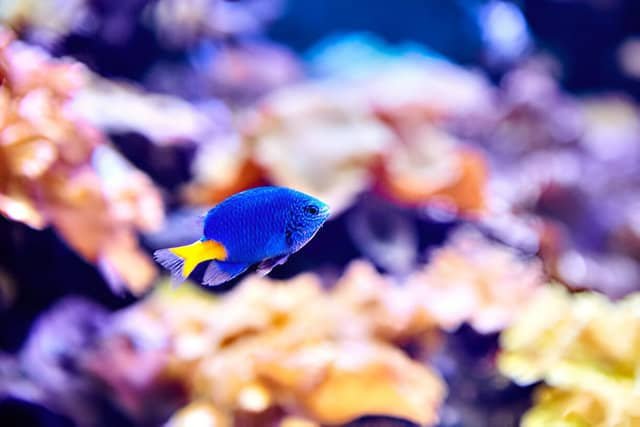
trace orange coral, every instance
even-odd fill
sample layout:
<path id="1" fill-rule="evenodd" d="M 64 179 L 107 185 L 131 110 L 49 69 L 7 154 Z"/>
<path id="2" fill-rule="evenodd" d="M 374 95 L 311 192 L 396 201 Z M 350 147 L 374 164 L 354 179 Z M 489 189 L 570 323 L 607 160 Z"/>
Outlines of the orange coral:
<path id="1" fill-rule="evenodd" d="M 383 414 L 415 420 L 421 424 L 430 423 L 437 418 L 437 410 L 444 388 L 431 371 L 409 359 L 399 351 L 386 345 L 364 341 L 345 341 L 334 344 L 325 343 L 307 346 L 288 354 L 274 355 L 269 362 L 258 362 L 258 370 L 264 380 L 287 395 L 292 394 L 296 396 L 303 411 L 313 419 L 325 424 L 339 424 L 365 414 Z"/>
<path id="2" fill-rule="evenodd" d="M 389 159 L 385 162 L 384 173 L 381 178 L 382 188 L 395 199 L 401 203 L 416 204 L 434 203 L 465 215 L 476 216 L 482 213 L 485 207 L 485 190 L 488 180 L 488 169 L 484 157 L 475 151 L 457 144 L 445 149 L 444 156 L 434 147 L 438 145 L 437 135 L 434 140 L 410 142 L 391 152 Z"/>
<path id="3" fill-rule="evenodd" d="M 447 204 L 458 213 L 473 215 L 481 213 L 485 206 L 485 189 L 488 179 L 487 165 L 482 154 L 467 147 L 445 128 L 446 120 L 474 113 L 489 105 L 488 86 L 477 76 L 444 64 L 396 64 L 393 72 L 386 70 L 352 79 L 337 78 L 291 85 L 273 92 L 239 121 L 242 136 L 238 142 L 242 149 L 228 153 L 200 151 L 209 166 L 212 159 L 231 157 L 235 154 L 241 158 L 228 172 L 226 186 L 203 170 L 196 171 L 195 182 L 187 188 L 190 201 L 214 200 L 223 189 L 242 187 L 258 181 L 256 175 L 273 184 L 295 188 L 321 198 L 331 205 L 334 214 L 350 206 L 359 193 L 377 186 L 397 201 L 411 204 L 432 203 Z M 430 71 L 447 80 L 444 84 L 435 80 Z M 456 101 L 437 95 L 444 92 L 452 94 Z"/>
<path id="4" fill-rule="evenodd" d="M 218 203 L 236 193 L 257 186 L 263 182 L 262 177 L 262 172 L 253 160 L 245 156 L 239 156 L 233 163 L 225 169 L 225 178 L 221 179 L 203 178 L 202 175 L 195 175 L 199 178 L 189 183 L 182 190 L 184 199 L 190 204 L 199 205 L 213 205 Z"/>
<path id="5" fill-rule="evenodd" d="M 429 425 L 435 422 L 446 387 L 431 367 L 413 361 L 393 345 L 403 342 L 420 342 L 425 346 L 441 327 L 454 328 L 467 321 L 480 332 L 495 332 L 509 325 L 513 316 L 538 288 L 542 277 L 539 263 L 522 259 L 510 249 L 487 240 L 475 232 L 465 229 L 458 232 L 444 248 L 436 252 L 431 263 L 403 281 L 379 274 L 372 265 L 364 261 L 354 261 L 330 290 L 324 290 L 317 275 L 304 274 L 286 281 L 277 281 L 251 275 L 230 292 L 219 298 L 210 296 L 202 289 L 186 286 L 178 290 L 160 289 L 126 313 L 135 323 L 148 325 L 144 333 L 164 335 L 162 351 L 169 359 L 161 377 L 179 382 L 185 387 L 194 403 L 175 414 L 171 422 L 180 425 L 193 414 L 217 425 L 229 425 L 241 419 L 262 423 L 317 423 L 322 425 L 341 423 L 366 415 L 377 414 L 396 416 Z"/>
<path id="6" fill-rule="evenodd" d="M 411 360 L 399 350 L 372 335 L 370 313 L 360 311 L 336 294 L 323 290 L 316 275 L 306 274 L 282 283 L 258 277 L 248 278 L 232 292 L 219 300 L 212 300 L 201 292 L 185 288 L 173 293 L 161 291 L 138 307 L 156 319 L 154 323 L 169 333 L 169 351 L 172 359 L 167 373 L 185 383 L 193 396 L 212 404 L 217 411 L 236 417 L 243 413 L 259 416 L 272 408 L 282 408 L 285 414 L 302 414 L 307 420 L 323 424 L 344 422 L 368 414 L 387 414 L 407 418 L 423 424 L 434 424 L 444 392 L 444 385 L 435 372 L 429 368 Z"/>
<path id="7" fill-rule="evenodd" d="M 413 274 L 407 282 L 408 291 L 418 303 L 421 309 L 426 311 L 442 326 L 447 329 L 455 329 L 463 322 L 468 322 L 478 331 L 484 333 L 496 332 L 508 326 L 520 309 L 544 282 L 541 264 L 536 260 L 527 260 L 522 258 L 511 248 L 488 241 L 478 233 L 464 229 L 456 233 L 445 246 L 434 253 L 431 261 L 424 269 Z"/>
<path id="8" fill-rule="evenodd" d="M 368 334 L 390 341 L 400 341 L 406 338 L 414 337 L 433 330 L 438 326 L 437 320 L 426 311 L 419 309 L 416 298 L 410 293 L 406 287 L 393 282 L 391 278 L 379 274 L 373 265 L 365 261 L 353 261 L 332 289 L 332 294 L 337 303 L 346 309 L 357 313 L 361 318 L 367 321 L 361 326 L 365 328 Z"/>
<path id="9" fill-rule="evenodd" d="M 357 194 L 367 188 L 372 183 L 371 168 L 393 141 L 393 133 L 372 115 L 368 105 L 360 99 L 351 97 L 347 88 L 330 82 L 322 82 L 292 86 L 279 90 L 266 99 L 246 126 L 246 142 L 251 150 L 251 156 L 263 169 L 267 179 L 275 184 L 295 188 L 318 197 L 330 204 L 334 212 L 342 210 L 350 205 Z"/>
<path id="10" fill-rule="evenodd" d="M 193 402 L 176 413 L 167 424 L 167 427 L 188 427 L 199 426 L 222 427 L 230 427 L 233 425 L 230 419 L 213 405 L 207 402 Z"/>
<path id="11" fill-rule="evenodd" d="M 371 265 L 361 261 L 353 262 L 332 291 L 337 303 L 355 312 L 368 321 L 362 326 L 371 334 L 393 341 L 412 336 L 418 336 L 433 330 L 437 327 L 452 330 L 467 322 L 479 332 L 488 333 L 496 332 L 508 326 L 520 308 L 543 283 L 544 278 L 540 261 L 522 259 L 511 248 L 489 241 L 470 229 L 463 229 L 456 232 L 446 245 L 434 253 L 430 263 L 411 274 L 401 283 L 395 283 L 391 278 L 380 275 Z"/>
<path id="12" fill-rule="evenodd" d="M 135 293 L 140 293 L 149 285 L 156 271 L 151 261 L 139 248 L 135 236 L 136 230 L 150 230 L 160 225 L 164 216 L 160 196 L 149 179 L 131 166 L 107 145 L 104 135 L 72 113 L 69 104 L 87 77 L 87 72 L 79 63 L 52 59 L 42 52 L 14 40 L 9 32 L 3 32 L 0 36 L 0 74 L 4 77 L 0 91 L 0 166 L 0 212 L 11 219 L 25 223 L 34 228 L 43 228 L 51 224 L 68 244 L 86 259 L 99 265 L 114 285 L 123 282 Z"/>

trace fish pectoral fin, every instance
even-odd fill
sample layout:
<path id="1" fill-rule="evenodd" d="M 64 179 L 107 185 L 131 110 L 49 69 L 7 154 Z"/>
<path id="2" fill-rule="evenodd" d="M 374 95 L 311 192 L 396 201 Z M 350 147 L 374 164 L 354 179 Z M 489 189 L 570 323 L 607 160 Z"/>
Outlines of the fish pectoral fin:
<path id="1" fill-rule="evenodd" d="M 266 259 L 259 263 L 256 269 L 256 273 L 261 274 L 259 275 L 265 276 L 271 272 L 275 267 L 282 264 L 286 262 L 289 256 L 290 255 L 281 255 L 283 256 L 274 257 Z"/>
<path id="2" fill-rule="evenodd" d="M 188 245 L 158 250 L 154 253 L 154 257 L 157 261 L 171 272 L 175 279 L 184 281 L 201 262 L 212 260 L 225 260 L 227 256 L 226 248 L 221 243 L 211 240 L 200 240 Z"/>
<path id="3" fill-rule="evenodd" d="M 215 286 L 221 284 L 230 280 L 241 274 L 249 268 L 249 264 L 243 263 L 234 263 L 214 260 L 210 262 L 204 274 L 202 281 L 203 284 L 209 286 Z"/>

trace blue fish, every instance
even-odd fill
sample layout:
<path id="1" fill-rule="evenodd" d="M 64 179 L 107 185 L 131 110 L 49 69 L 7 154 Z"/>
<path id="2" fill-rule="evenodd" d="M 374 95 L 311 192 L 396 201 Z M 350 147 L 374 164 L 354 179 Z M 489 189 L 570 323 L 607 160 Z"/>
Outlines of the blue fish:
<path id="1" fill-rule="evenodd" d="M 311 240 L 329 216 L 329 207 L 321 201 L 303 193 L 286 188 L 276 187 L 259 187 L 235 194 L 209 210 L 204 219 L 203 236 L 197 241 L 189 245 L 157 250 L 154 254 L 155 260 L 172 272 L 175 281 L 179 283 L 185 280 L 200 263 L 209 261 L 202 280 L 203 284 L 213 286 L 230 280 L 257 264 L 257 272 L 265 276 L 276 266 L 285 262 L 290 255 L 297 251 Z"/>

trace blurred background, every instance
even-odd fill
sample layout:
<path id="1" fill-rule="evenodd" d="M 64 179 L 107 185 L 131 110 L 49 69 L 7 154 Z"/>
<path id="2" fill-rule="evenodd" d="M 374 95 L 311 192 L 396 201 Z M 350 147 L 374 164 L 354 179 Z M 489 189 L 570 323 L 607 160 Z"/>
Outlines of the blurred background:
<path id="1" fill-rule="evenodd" d="M 635 0 L 406 0 L 390 3 L 385 0 L 0 0 L 0 426 L 270 426 L 293 427 L 334 426 L 640 426 L 640 7 Z M 261 185 L 287 186 L 317 196 L 332 206 L 332 217 L 312 241 L 264 279 L 250 272 L 220 287 L 206 288 L 190 282 L 175 290 L 150 255 L 155 249 L 183 244 L 199 238 L 198 216 L 237 191 Z"/>

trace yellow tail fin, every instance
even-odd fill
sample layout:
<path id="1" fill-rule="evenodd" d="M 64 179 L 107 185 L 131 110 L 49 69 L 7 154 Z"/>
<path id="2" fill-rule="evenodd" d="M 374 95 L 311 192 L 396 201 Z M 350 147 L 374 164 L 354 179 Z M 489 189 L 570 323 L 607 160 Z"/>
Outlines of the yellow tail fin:
<path id="1" fill-rule="evenodd" d="M 211 240 L 200 240 L 188 245 L 158 250 L 154 254 L 154 258 L 162 265 L 171 271 L 176 278 L 185 280 L 201 262 L 212 260 L 224 260 L 228 257 L 225 247 L 221 243 Z"/>

